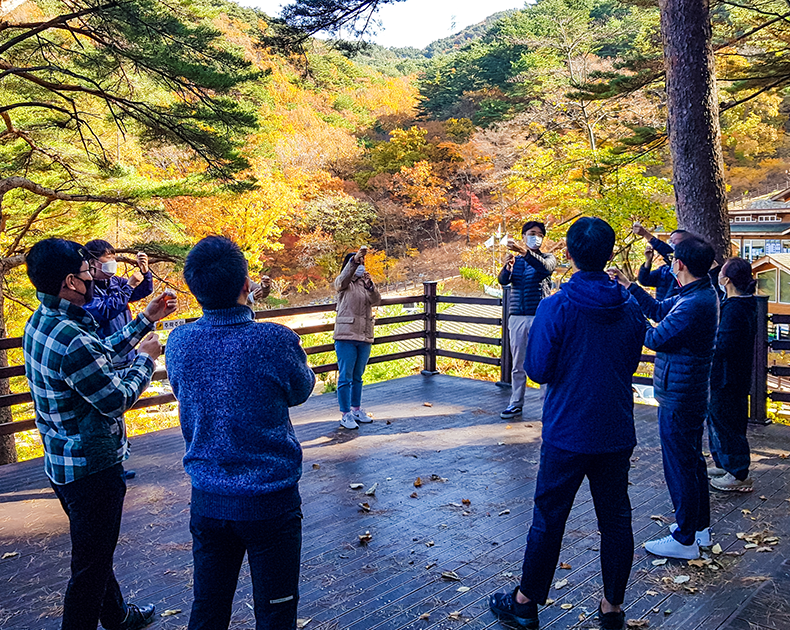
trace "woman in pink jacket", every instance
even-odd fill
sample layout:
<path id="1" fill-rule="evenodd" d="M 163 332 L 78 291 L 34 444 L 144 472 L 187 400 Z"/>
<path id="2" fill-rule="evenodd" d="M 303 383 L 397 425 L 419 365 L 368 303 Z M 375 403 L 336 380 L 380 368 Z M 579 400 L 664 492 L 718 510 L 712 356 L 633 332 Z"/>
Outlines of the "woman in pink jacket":
<path id="1" fill-rule="evenodd" d="M 341 415 L 340 426 L 347 429 L 358 429 L 358 423 L 368 423 L 372 421 L 361 407 L 362 377 L 370 354 L 374 336 L 374 320 L 372 314 L 372 306 L 380 304 L 381 296 L 364 267 L 364 259 L 368 249 L 363 246 L 358 252 L 346 254 L 340 274 L 335 281 L 335 287 L 337 291 L 337 314 L 334 332 L 335 346 L 338 364 L 338 375 L 337 394 Z"/>

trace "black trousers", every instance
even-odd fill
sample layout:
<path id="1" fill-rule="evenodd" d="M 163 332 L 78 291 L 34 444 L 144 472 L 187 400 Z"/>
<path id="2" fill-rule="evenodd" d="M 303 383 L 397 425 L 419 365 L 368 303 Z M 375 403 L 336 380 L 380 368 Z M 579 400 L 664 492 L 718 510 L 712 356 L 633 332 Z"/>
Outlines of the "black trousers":
<path id="1" fill-rule="evenodd" d="M 634 544 L 631 520 L 631 506 L 628 494 L 628 477 L 632 450 L 600 454 L 581 454 L 563 450 L 544 443 L 542 447 L 534 501 L 533 520 L 529 531 L 522 571 L 520 590 L 525 596 L 541 605 L 545 604 L 558 563 L 565 526 L 577 493 L 585 476 L 588 480 L 601 535 L 600 558 L 605 598 L 613 605 L 622 605 L 633 560 Z"/>
<path id="2" fill-rule="evenodd" d="M 239 572 L 246 552 L 252 580 L 256 630 L 290 630 L 296 628 L 296 620 L 302 535 L 302 512 L 298 508 L 275 518 L 255 521 L 241 521 L 219 520 L 195 514 L 191 514 L 190 529 L 193 539 L 194 579 L 194 600 L 189 621 L 189 630 L 228 630 Z"/>
<path id="3" fill-rule="evenodd" d="M 126 617 L 127 609 L 113 571 L 113 557 L 119 534 L 126 487 L 123 465 L 117 465 L 64 485 L 51 484 L 69 520 L 71 543 L 71 576 L 65 594 L 62 630 L 96 630 L 98 623 L 109 630 L 119 627 Z"/>
<path id="4" fill-rule="evenodd" d="M 748 394 L 731 393 L 725 390 L 712 390 L 708 411 L 709 444 L 712 456 L 717 466 L 725 470 L 741 481 L 748 477 L 750 465 L 750 449 L 747 438 L 748 416 Z"/>

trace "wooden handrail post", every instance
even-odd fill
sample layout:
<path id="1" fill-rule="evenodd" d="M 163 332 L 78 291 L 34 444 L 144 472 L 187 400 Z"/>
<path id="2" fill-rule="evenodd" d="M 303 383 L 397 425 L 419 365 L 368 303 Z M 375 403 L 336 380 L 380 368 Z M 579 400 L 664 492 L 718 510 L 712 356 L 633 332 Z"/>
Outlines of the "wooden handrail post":
<path id="1" fill-rule="evenodd" d="M 428 282 L 423 282 L 425 301 L 425 353 L 423 375 L 433 375 L 438 373 L 437 368 L 437 321 L 436 317 L 437 313 L 437 282 L 432 281 Z"/>
<path id="2" fill-rule="evenodd" d="M 511 286 L 503 286 L 502 307 L 502 335 L 500 371 L 500 379 L 496 384 L 501 387 L 512 386 L 512 358 L 509 335 L 509 309 Z"/>
<path id="3" fill-rule="evenodd" d="M 750 402 L 749 409 L 749 422 L 756 424 L 766 424 L 770 422 L 766 415 L 767 405 L 768 350 L 769 346 L 768 335 L 768 325 L 769 321 L 768 308 L 768 297 L 757 295 L 757 321 L 754 351 L 753 380 L 749 398 Z"/>

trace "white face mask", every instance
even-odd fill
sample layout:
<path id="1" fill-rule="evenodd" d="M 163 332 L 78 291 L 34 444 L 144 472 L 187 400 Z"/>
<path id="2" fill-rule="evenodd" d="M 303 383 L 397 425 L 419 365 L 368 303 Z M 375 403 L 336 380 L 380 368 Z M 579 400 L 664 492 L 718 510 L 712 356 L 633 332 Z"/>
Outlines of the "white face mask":
<path id="1" fill-rule="evenodd" d="M 357 277 L 361 277 L 365 274 L 365 269 L 364 265 L 359 265 L 356 270 L 355 272 L 355 276 Z"/>
<path id="2" fill-rule="evenodd" d="M 539 235 L 526 235 L 526 245 L 532 249 L 539 248 L 543 241 L 543 237 Z"/>
<path id="3" fill-rule="evenodd" d="M 112 276 L 116 274 L 117 270 L 117 260 L 110 260 L 101 264 L 101 269 L 104 273 Z"/>

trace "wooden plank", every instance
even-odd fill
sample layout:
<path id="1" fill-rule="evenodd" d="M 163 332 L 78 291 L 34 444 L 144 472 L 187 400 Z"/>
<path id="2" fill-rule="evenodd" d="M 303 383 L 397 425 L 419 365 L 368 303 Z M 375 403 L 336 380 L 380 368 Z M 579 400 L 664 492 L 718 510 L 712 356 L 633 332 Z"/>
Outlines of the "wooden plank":
<path id="1" fill-rule="evenodd" d="M 336 310 L 336 303 L 329 303 L 319 305 L 296 307 L 289 307 L 261 310 L 255 311 L 255 319 L 276 319 L 281 317 L 319 313 L 326 312 L 331 312 Z"/>
<path id="2" fill-rule="evenodd" d="M 163 394 L 145 397 L 138 399 L 130 409 L 140 409 L 169 403 L 176 402 L 175 396 L 171 393 L 167 394 Z"/>
<path id="3" fill-rule="evenodd" d="M 779 366 L 775 365 L 768 368 L 768 373 L 774 376 L 782 377 L 786 377 L 790 376 L 790 367 L 786 366 Z"/>
<path id="4" fill-rule="evenodd" d="M 785 351 L 790 350 L 790 341 L 781 340 L 773 340 L 769 341 L 769 351 Z"/>
<path id="5" fill-rule="evenodd" d="M 470 354 L 450 351 L 439 348 L 436 352 L 437 356 L 451 358 L 473 362 L 488 364 L 499 366 L 501 359 L 497 357 L 489 357 Z"/>
<path id="6" fill-rule="evenodd" d="M 502 338 L 495 338 L 446 332 L 441 331 L 437 331 L 436 336 L 439 339 L 444 339 L 462 341 L 466 342 L 500 346 L 502 345 Z"/>
<path id="7" fill-rule="evenodd" d="M 645 377 L 633 375 L 632 378 L 632 383 L 651 386 L 653 385 L 653 377 Z"/>
<path id="8" fill-rule="evenodd" d="M 438 313 L 436 316 L 437 321 L 466 323 L 477 324 L 482 324 L 496 326 L 501 326 L 502 323 L 501 318 L 492 318 L 457 315 L 452 315 L 444 313 Z"/>
<path id="9" fill-rule="evenodd" d="M 0 423 L 0 435 L 8 435 L 30 430 L 35 429 L 36 427 L 35 419 L 28 419 L 26 420 L 16 421 L 4 423 Z"/>
<path id="10" fill-rule="evenodd" d="M 21 376 L 25 375 L 25 365 L 16 365 L 14 366 L 0 368 L 0 379 L 5 379 L 13 377 Z"/>
<path id="11" fill-rule="evenodd" d="M 390 298 L 383 298 L 380 303 L 380 306 L 404 304 L 421 304 L 425 302 L 425 296 L 421 294 L 419 295 L 415 295 L 405 296 Z"/>
<path id="12" fill-rule="evenodd" d="M 416 314 L 379 318 L 375 319 L 375 325 L 377 326 L 400 323 L 419 321 L 425 321 L 425 315 L 421 313 Z"/>
<path id="13" fill-rule="evenodd" d="M 781 402 L 790 403 L 790 392 L 768 391 L 768 397 L 772 400 L 776 402 Z"/>
<path id="14" fill-rule="evenodd" d="M 0 338 L 0 350 L 5 350 L 9 349 L 22 348 L 23 342 L 23 337 L 15 337 L 13 338 Z"/>
<path id="15" fill-rule="evenodd" d="M 437 296 L 436 301 L 440 303 L 465 304 L 476 305 L 483 305 L 500 307 L 502 306 L 502 302 L 501 298 L 485 298 L 477 297 L 455 296 Z"/>

